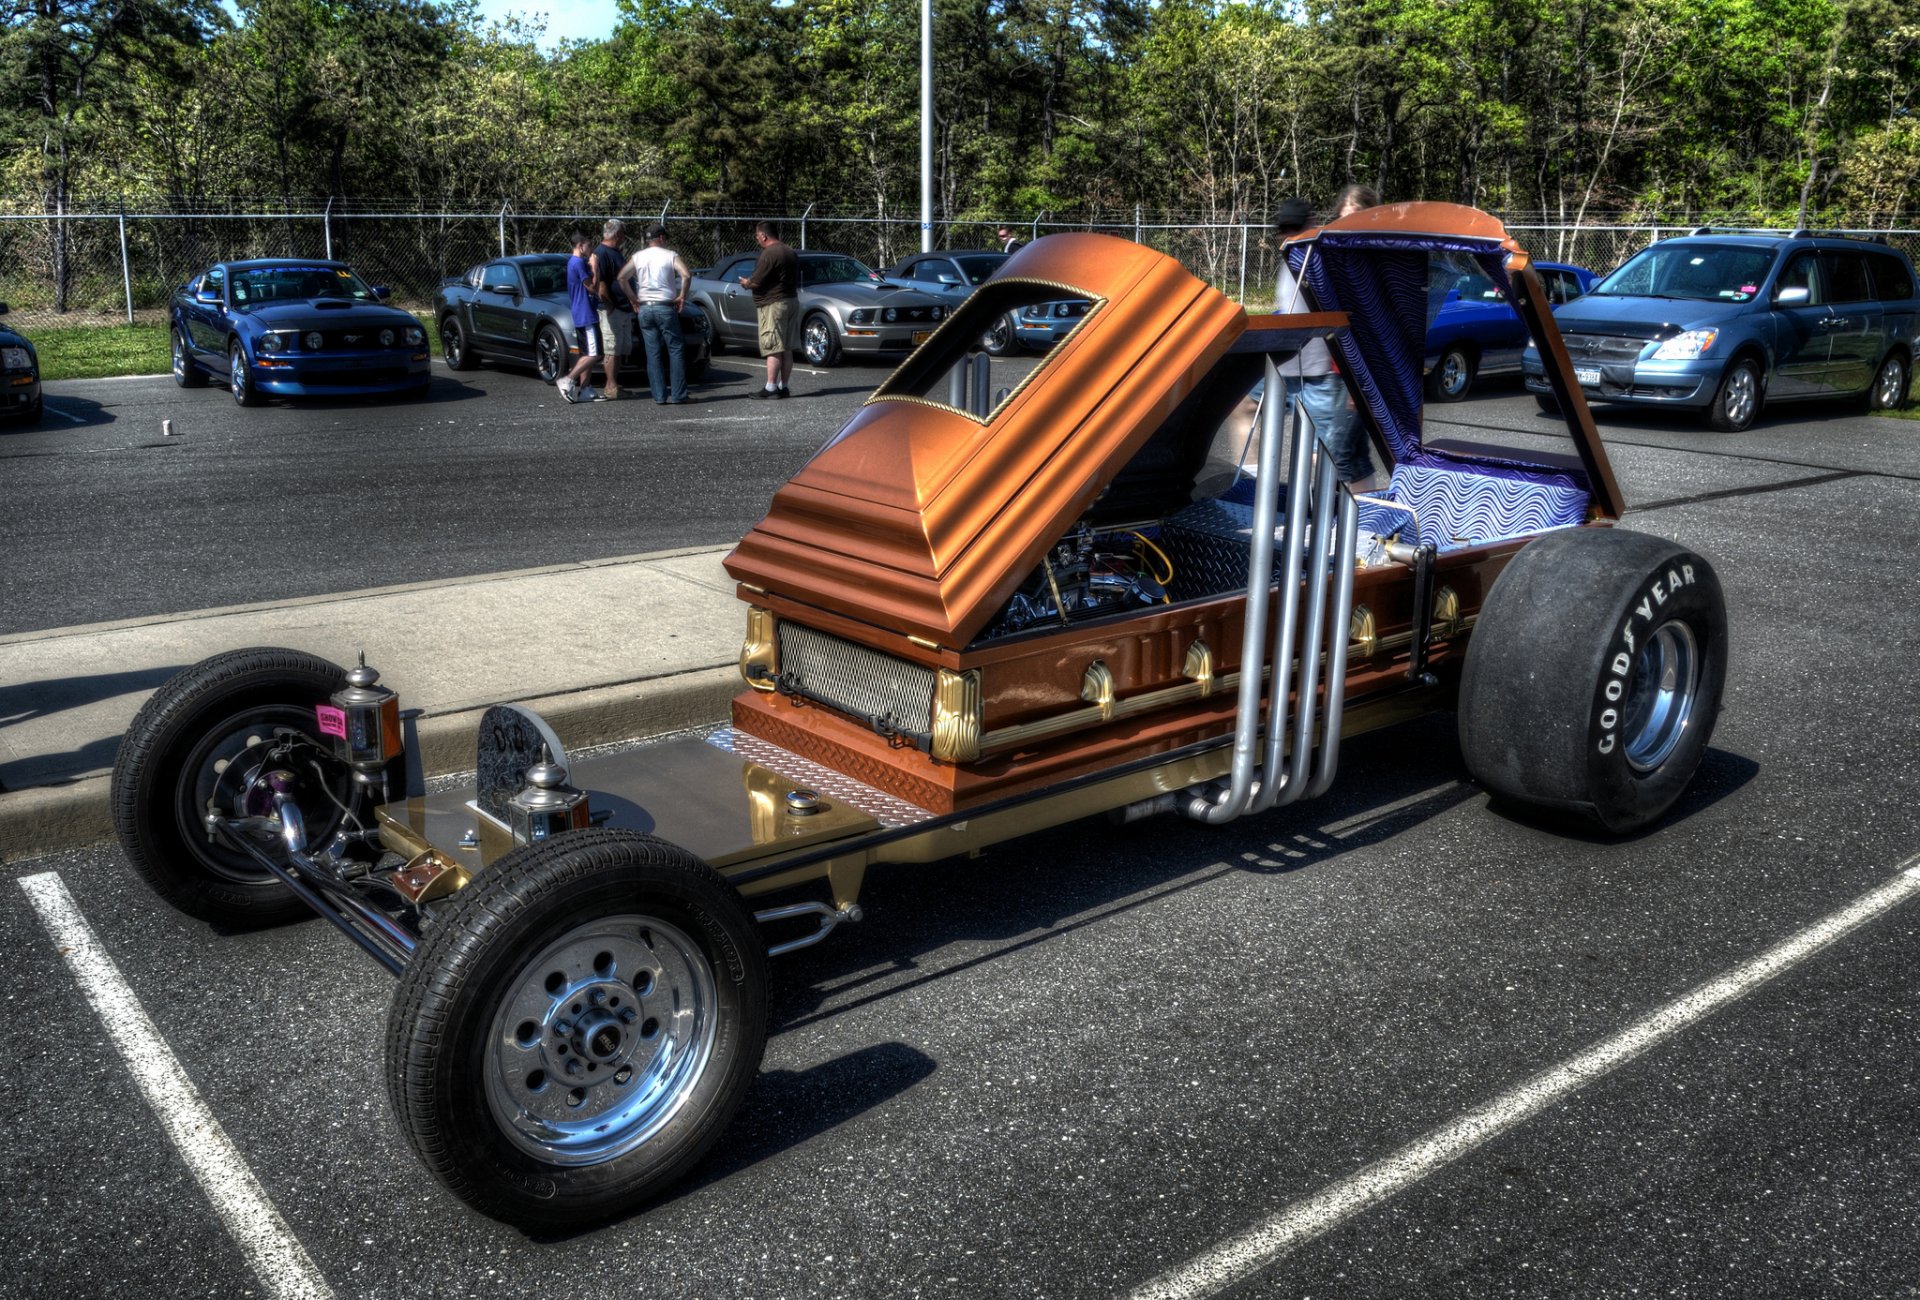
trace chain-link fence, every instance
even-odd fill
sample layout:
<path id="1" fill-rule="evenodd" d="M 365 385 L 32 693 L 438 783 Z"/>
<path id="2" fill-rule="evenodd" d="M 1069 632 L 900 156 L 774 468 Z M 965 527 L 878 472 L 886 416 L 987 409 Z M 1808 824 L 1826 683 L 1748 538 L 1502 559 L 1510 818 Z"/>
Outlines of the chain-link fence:
<path id="1" fill-rule="evenodd" d="M 570 231 L 582 227 L 598 238 L 602 214 L 517 211 L 509 205 L 496 212 L 353 212 L 46 214 L 0 213 L 0 299 L 12 307 L 11 322 L 30 326 L 87 325 L 163 320 L 171 295 L 196 271 L 215 261 L 268 256 L 332 257 L 348 261 L 370 283 L 389 285 L 397 305 L 425 311 L 442 279 L 495 256 L 566 250 Z M 1173 256 L 1202 278 L 1254 310 L 1271 307 L 1279 244 L 1265 223 L 1191 221 L 1140 212 L 1133 221 L 1065 222 L 1039 218 L 1004 222 L 1028 239 L 1065 230 L 1095 230 L 1133 239 Z M 774 219 L 795 246 L 848 253 L 880 269 L 919 249 L 918 219 L 816 213 L 810 208 L 788 216 L 629 213 L 631 224 L 666 218 L 674 246 L 696 267 L 710 266 L 737 252 L 750 251 L 755 220 Z M 1688 232 L 1691 226 L 1514 224 L 1508 227 L 1518 242 L 1541 260 L 1571 262 L 1605 272 L 1654 240 Z M 997 220 L 936 223 L 934 235 L 938 247 L 996 247 Z M 1835 232 L 1876 236 L 1920 259 L 1920 230 Z"/>

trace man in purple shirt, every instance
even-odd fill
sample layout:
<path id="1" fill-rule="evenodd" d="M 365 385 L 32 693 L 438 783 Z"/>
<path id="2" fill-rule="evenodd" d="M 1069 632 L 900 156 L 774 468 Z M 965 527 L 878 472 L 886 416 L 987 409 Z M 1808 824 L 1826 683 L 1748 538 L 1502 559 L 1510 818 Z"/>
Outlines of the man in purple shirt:
<path id="1" fill-rule="evenodd" d="M 600 393 L 581 389 L 580 383 L 599 361 L 603 353 L 597 305 L 591 286 L 593 274 L 590 262 L 592 239 L 586 231 L 577 229 L 571 233 L 572 255 L 568 264 L 567 277 L 570 311 L 574 322 L 575 348 L 580 357 L 570 371 L 560 376 L 555 385 L 563 399 L 570 403 L 582 400 L 602 401 L 607 399 Z"/>

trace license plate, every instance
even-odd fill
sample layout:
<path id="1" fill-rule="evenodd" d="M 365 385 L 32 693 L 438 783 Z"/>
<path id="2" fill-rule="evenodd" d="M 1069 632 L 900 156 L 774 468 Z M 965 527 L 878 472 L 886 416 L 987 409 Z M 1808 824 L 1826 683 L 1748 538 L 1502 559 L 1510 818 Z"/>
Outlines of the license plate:
<path id="1" fill-rule="evenodd" d="M 1575 367 L 1574 374 L 1577 382 L 1584 386 L 1598 386 L 1601 382 L 1601 372 L 1598 368 L 1584 367 Z"/>
<path id="2" fill-rule="evenodd" d="M 932 331 L 916 331 L 912 333 L 911 340 L 913 345 L 917 346 L 926 342 L 932 336 Z"/>

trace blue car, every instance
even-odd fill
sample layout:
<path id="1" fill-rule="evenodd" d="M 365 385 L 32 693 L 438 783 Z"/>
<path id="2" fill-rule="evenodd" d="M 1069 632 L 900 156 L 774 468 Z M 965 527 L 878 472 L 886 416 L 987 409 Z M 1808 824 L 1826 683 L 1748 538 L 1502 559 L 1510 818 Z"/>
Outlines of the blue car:
<path id="1" fill-rule="evenodd" d="M 423 395 L 430 384 L 430 360 L 424 327 L 411 314 L 385 304 L 386 287 L 368 287 L 345 263 L 316 259 L 260 259 L 216 264 L 189 280 L 175 295 L 171 312 L 172 374 L 181 387 L 198 387 L 211 375 L 225 380 L 239 405 L 256 406 L 268 396 Z"/>
<path id="2" fill-rule="evenodd" d="M 41 377 L 35 349 L 24 336 L 0 325 L 0 416 L 18 419 L 26 423 L 36 423 L 41 419 L 43 409 Z M 0 316 L 9 312 L 8 304 L 0 303 Z"/>
<path id="3" fill-rule="evenodd" d="M 1479 376 L 1519 373 L 1529 338 L 1521 319 L 1494 282 L 1467 258 L 1455 259 L 1432 257 L 1429 274 L 1429 308 L 1435 307 L 1426 338 L 1426 385 L 1429 401 L 1443 403 L 1464 400 Z M 1589 292 L 1599 277 L 1585 267 L 1538 261 L 1535 266 L 1551 296 L 1554 309 Z"/>
<path id="4" fill-rule="evenodd" d="M 997 250 L 937 250 L 908 256 L 884 273 L 889 280 L 947 299 L 956 306 L 1001 268 L 1012 254 Z M 1093 305 L 1087 299 L 1069 299 L 1032 304 L 995 319 L 992 327 L 982 338 L 982 350 L 995 357 L 1006 356 L 1023 347 L 1036 351 L 1045 351 L 1074 328 Z"/>
<path id="5" fill-rule="evenodd" d="M 1702 413 L 1713 428 L 1735 432 L 1749 427 L 1767 401 L 1862 395 L 1870 409 L 1893 409 L 1906 401 L 1920 315 L 1913 264 L 1905 255 L 1883 244 L 1848 238 L 1764 232 L 1714 234 L 1706 231 L 1655 243 L 1627 261 L 1584 297 L 1556 314 L 1575 374 L 1588 400 L 1684 408 Z M 1524 361 L 1526 382 L 1544 409 L 1556 406 L 1535 352 Z"/>

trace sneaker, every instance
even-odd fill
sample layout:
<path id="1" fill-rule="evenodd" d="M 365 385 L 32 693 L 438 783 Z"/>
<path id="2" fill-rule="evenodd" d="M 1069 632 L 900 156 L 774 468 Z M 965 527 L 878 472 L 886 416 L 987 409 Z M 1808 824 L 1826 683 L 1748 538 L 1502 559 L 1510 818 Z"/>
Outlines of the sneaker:
<path id="1" fill-rule="evenodd" d="M 757 400 L 764 400 L 774 398 L 780 396 L 780 391 L 764 388 L 754 391 L 752 397 Z"/>
<path id="2" fill-rule="evenodd" d="M 787 398 L 791 395 L 789 389 L 785 386 L 781 386 L 772 393 L 773 397 L 781 399 Z"/>
<path id="3" fill-rule="evenodd" d="M 617 400 L 617 393 L 613 394 L 609 394 L 603 391 L 593 391 L 588 400 L 595 403 Z"/>
<path id="4" fill-rule="evenodd" d="M 578 387 L 564 379 L 556 383 L 556 389 L 563 400 L 569 403 L 577 403 L 580 399 L 580 393 Z"/>

